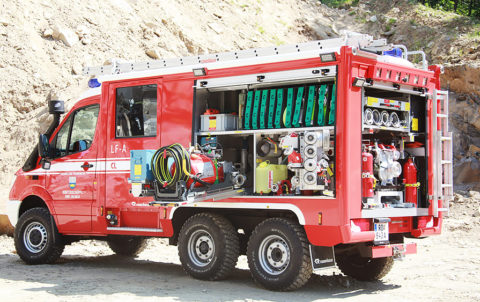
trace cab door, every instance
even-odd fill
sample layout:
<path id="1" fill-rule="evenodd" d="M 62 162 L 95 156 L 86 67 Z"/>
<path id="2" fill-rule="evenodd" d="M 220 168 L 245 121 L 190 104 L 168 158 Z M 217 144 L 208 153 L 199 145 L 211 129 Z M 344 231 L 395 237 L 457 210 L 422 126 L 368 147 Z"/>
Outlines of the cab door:
<path id="1" fill-rule="evenodd" d="M 110 84 L 108 90 L 108 112 L 105 167 L 106 190 L 105 195 L 105 212 L 113 214 L 119 219 L 116 224 L 109 225 L 108 231 L 113 232 L 117 228 L 144 228 L 160 230 L 158 211 L 147 204 L 154 199 L 150 197 L 134 197 L 130 192 L 131 186 L 128 180 L 130 176 L 130 150 L 157 150 L 161 145 L 160 134 L 162 82 L 160 78 L 149 80 L 137 80 Z"/>
<path id="2" fill-rule="evenodd" d="M 99 111 L 99 104 L 95 103 L 78 108 L 71 112 L 51 141 L 51 166 L 46 172 L 46 187 L 52 198 L 59 231 L 63 233 L 89 233 L 92 229 L 92 206 L 94 199 L 95 182 L 97 165 L 97 141 L 96 128 Z"/>

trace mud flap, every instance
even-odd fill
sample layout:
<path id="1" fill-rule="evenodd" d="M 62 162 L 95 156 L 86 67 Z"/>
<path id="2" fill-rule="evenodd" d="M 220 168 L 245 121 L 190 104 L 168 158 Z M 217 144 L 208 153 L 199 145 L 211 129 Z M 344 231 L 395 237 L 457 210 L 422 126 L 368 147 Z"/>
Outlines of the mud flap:
<path id="1" fill-rule="evenodd" d="M 312 267 L 313 270 L 316 271 L 328 268 L 335 267 L 334 247 L 315 246 L 311 245 L 308 247 L 310 248 L 310 252 Z"/>

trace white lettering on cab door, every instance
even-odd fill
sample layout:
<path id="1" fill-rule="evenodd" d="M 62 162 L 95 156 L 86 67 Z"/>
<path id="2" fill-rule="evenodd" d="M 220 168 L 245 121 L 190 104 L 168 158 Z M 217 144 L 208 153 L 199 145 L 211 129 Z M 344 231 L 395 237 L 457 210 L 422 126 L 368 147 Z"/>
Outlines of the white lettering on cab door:
<path id="1" fill-rule="evenodd" d="M 124 143 L 123 146 L 121 146 L 118 144 L 112 144 L 111 147 L 111 152 L 112 154 L 121 153 L 126 153 L 127 151 L 126 145 Z"/>

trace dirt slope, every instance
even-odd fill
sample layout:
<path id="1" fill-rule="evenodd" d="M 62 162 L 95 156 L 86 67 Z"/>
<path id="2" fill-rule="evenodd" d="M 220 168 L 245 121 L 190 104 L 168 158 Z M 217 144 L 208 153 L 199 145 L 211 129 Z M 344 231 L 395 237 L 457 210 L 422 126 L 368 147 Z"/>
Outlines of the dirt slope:
<path id="1" fill-rule="evenodd" d="M 0 94 L 2 101 L 0 105 L 0 184 L 8 184 L 12 174 L 24 161 L 37 139 L 37 133 L 48 126 L 48 115 L 45 108 L 49 97 L 72 101 L 86 88 L 87 78 L 80 75 L 82 66 L 100 65 L 111 58 L 140 61 L 161 57 L 171 57 L 265 46 L 275 44 L 303 42 L 311 37 L 303 35 L 303 26 L 307 19 L 315 20 L 313 32 L 318 29 L 320 36 L 334 35 L 329 25 L 319 26 L 330 22 L 328 10 L 317 1 L 299 1 L 289 0 L 280 2 L 271 0 L 259 1 L 180 1 L 112 0 L 87 2 L 78 0 L 66 1 L 25 0 L 0 3 L 0 48 L 2 52 L 0 59 Z"/>

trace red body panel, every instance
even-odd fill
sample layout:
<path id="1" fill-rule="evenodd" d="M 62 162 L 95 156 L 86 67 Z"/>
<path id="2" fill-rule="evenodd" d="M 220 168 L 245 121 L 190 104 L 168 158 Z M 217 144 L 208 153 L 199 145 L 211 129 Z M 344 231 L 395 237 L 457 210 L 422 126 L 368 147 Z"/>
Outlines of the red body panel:
<path id="1" fill-rule="evenodd" d="M 298 209 L 305 222 L 305 230 L 311 245 L 331 246 L 342 243 L 352 243 L 374 240 L 374 233 L 371 224 L 364 224 L 359 232 L 352 232 L 351 219 L 362 219 L 361 205 L 362 193 L 362 134 L 360 130 L 362 125 L 361 88 L 352 85 L 354 77 L 365 77 L 397 83 L 402 80 L 386 79 L 387 70 L 402 72 L 400 77 L 409 74 L 408 84 L 430 89 L 439 88 L 438 73 L 378 62 L 372 59 L 353 55 L 351 48 L 344 46 L 336 57 L 338 61 L 322 63 L 319 58 L 210 70 L 206 77 L 194 77 L 192 73 L 167 75 L 161 77 L 103 83 L 101 100 L 95 97 L 78 102 L 73 109 L 100 102 L 100 110 L 94 142 L 88 152 L 77 153 L 68 158 L 60 158 L 58 162 L 72 162 L 80 165 L 87 161 L 96 161 L 95 171 L 77 171 L 77 185 L 89 194 L 76 199 L 77 205 L 72 200 L 62 199 L 58 194 L 68 186 L 68 176 L 48 176 L 39 166 L 36 170 L 25 173 L 19 170 L 16 182 L 9 199 L 21 200 L 30 195 L 37 195 L 45 201 L 54 215 L 60 232 L 67 234 L 105 235 L 110 234 L 123 234 L 170 237 L 174 234 L 170 215 L 172 207 L 152 207 L 147 205 L 153 197 L 132 197 L 128 183 L 130 150 L 155 149 L 176 142 L 188 147 L 192 140 L 192 128 L 194 85 L 195 80 L 317 67 L 324 65 L 337 65 L 336 138 L 336 162 L 335 169 L 336 197 L 318 200 L 305 198 L 290 199 L 273 197 L 267 198 L 233 198 L 217 201 L 219 205 L 226 203 L 288 204 Z M 115 88 L 144 84 L 157 84 L 157 137 L 115 138 Z M 390 232 L 412 232 L 416 237 L 439 233 L 442 219 L 440 215 L 433 226 L 414 229 L 413 217 L 395 218 L 398 223 L 390 223 Z M 110 212 L 116 215 L 121 226 L 128 227 L 156 229 L 156 233 L 145 232 L 125 233 L 120 230 L 107 230 L 108 225 L 104 215 Z M 39 179 L 34 181 L 25 180 L 23 174 L 39 174 Z M 363 195 L 370 197 L 371 183 L 364 184 Z M 429 126 L 428 150 L 431 150 L 431 120 Z M 429 180 L 433 179 L 432 163 L 429 159 Z M 375 250 L 374 255 L 391 253 L 391 248 L 388 252 Z M 428 100 L 428 116 L 431 116 L 431 100 Z M 432 181 L 428 185 L 428 191 L 432 192 Z M 320 212 L 322 216 L 321 226 L 318 217 Z M 423 79 L 427 82 L 424 86 Z"/>

